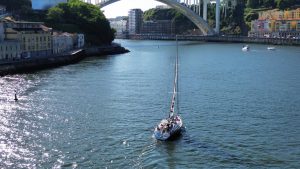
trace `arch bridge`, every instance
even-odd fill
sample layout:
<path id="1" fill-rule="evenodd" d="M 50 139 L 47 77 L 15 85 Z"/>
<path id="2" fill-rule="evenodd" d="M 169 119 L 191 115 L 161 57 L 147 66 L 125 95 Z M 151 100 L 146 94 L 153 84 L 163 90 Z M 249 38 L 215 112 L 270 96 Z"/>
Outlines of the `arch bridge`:
<path id="1" fill-rule="evenodd" d="M 201 31 L 204 35 L 214 35 L 219 33 L 220 25 L 220 0 L 216 0 L 212 1 L 216 3 L 216 26 L 215 30 L 210 27 L 207 22 L 207 5 L 211 0 L 155 0 L 157 1 L 165 4 L 171 7 L 180 12 L 193 22 Z M 102 8 L 109 5 L 119 1 L 121 0 L 98 0 L 96 5 Z M 203 18 L 200 16 L 201 10 L 201 4 L 203 4 Z"/>

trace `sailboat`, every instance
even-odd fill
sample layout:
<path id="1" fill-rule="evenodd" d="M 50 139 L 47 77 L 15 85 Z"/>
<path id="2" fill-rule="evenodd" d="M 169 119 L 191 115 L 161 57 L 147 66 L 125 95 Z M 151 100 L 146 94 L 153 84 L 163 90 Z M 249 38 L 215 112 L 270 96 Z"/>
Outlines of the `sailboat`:
<path id="1" fill-rule="evenodd" d="M 155 127 L 154 132 L 154 137 L 158 140 L 165 141 L 175 137 L 176 136 L 178 136 L 181 132 L 183 127 L 183 123 L 181 117 L 178 115 L 179 111 L 179 107 L 178 109 L 177 107 L 177 113 L 175 110 L 175 103 L 178 107 L 178 101 L 177 95 L 178 91 L 178 46 L 177 35 L 176 38 L 176 44 L 177 50 L 175 68 L 175 74 L 174 81 L 173 94 L 172 96 L 170 109 L 169 116 L 166 118 L 161 120 L 161 122 Z"/>

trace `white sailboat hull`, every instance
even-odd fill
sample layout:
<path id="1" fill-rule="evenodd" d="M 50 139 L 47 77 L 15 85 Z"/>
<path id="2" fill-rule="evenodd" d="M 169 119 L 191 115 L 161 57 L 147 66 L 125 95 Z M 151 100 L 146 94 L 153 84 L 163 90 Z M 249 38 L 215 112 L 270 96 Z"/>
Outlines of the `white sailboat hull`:
<path id="1" fill-rule="evenodd" d="M 164 118 L 161 122 L 155 129 L 154 132 L 154 137 L 158 140 L 164 141 L 168 140 L 177 136 L 181 133 L 183 126 L 182 119 L 178 115 L 171 118 L 165 119 Z M 166 122 L 167 120 L 167 124 Z"/>

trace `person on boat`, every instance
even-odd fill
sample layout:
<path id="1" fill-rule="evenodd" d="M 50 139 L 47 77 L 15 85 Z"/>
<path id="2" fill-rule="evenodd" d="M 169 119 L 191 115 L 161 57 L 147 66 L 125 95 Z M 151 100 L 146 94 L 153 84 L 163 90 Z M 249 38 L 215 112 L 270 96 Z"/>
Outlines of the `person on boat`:
<path id="1" fill-rule="evenodd" d="M 157 129 L 159 132 L 160 130 L 160 126 L 158 124 Z"/>

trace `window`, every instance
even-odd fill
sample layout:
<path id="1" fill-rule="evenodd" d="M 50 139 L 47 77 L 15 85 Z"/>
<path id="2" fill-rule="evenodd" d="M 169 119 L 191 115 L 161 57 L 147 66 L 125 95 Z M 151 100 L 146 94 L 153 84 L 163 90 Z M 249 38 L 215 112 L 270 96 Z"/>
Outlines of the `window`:
<path id="1" fill-rule="evenodd" d="M 291 30 L 291 23 L 289 21 L 287 24 L 287 29 L 288 31 Z"/>

